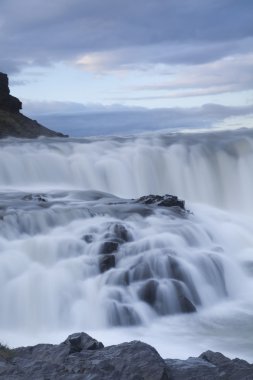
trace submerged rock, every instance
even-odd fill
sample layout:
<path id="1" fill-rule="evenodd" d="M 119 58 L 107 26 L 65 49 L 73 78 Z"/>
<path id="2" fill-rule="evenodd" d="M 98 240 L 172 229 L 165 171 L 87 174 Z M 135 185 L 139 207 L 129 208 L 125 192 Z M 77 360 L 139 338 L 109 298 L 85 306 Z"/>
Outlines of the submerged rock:
<path id="1" fill-rule="evenodd" d="M 101 246 L 100 244 L 99 254 L 103 256 L 99 258 L 99 268 L 101 273 L 102 273 L 110 269 L 115 267 L 116 262 L 115 255 L 118 252 L 121 245 L 132 240 L 132 236 L 128 230 L 123 224 L 117 223 L 108 223 L 108 230 L 104 236 L 107 240 L 102 242 Z M 85 241 L 87 242 L 87 238 Z"/>
<path id="2" fill-rule="evenodd" d="M 172 359 L 162 359 L 156 350 L 148 344 L 136 341 L 105 347 L 101 343 L 84 333 L 71 334 L 63 343 L 58 345 L 46 344 L 41 344 L 31 347 L 24 347 L 8 350 L 8 356 L 2 355 L 0 346 L 0 378 L 16 380 L 34 379 L 61 380 L 82 380 L 86 379 L 99 380 L 216 380 L 253 380 L 253 365 L 239 359 L 230 360 L 220 353 L 206 351 L 197 358 L 190 358 L 186 360 Z"/>
<path id="3" fill-rule="evenodd" d="M 154 279 L 150 279 L 141 287 L 138 293 L 140 299 L 145 302 L 151 305 L 152 306 L 154 306 L 156 299 L 157 289 L 159 285 L 159 283 L 158 281 Z"/>
<path id="4" fill-rule="evenodd" d="M 66 137 L 66 136 L 58 132 L 53 131 L 43 126 L 36 121 L 29 118 L 20 113 L 20 111 L 22 108 L 22 104 L 20 100 L 10 94 L 8 76 L 5 74 L 0 72 L 0 138 L 5 138 L 10 136 L 14 137 L 27 138 L 35 138 L 40 136 L 57 137 Z"/>
<path id="5" fill-rule="evenodd" d="M 28 201 L 34 201 L 43 202 L 47 202 L 47 195 L 45 194 L 29 194 L 25 195 L 22 199 Z"/>
<path id="6" fill-rule="evenodd" d="M 111 254 L 115 252 L 117 252 L 119 245 L 120 244 L 116 241 L 106 241 L 102 243 L 100 249 L 100 254 Z"/>
<path id="7" fill-rule="evenodd" d="M 115 256 L 111 254 L 106 254 L 108 255 L 103 255 L 103 256 L 99 258 L 99 264 L 100 272 L 102 273 L 110 269 L 115 267 Z"/>

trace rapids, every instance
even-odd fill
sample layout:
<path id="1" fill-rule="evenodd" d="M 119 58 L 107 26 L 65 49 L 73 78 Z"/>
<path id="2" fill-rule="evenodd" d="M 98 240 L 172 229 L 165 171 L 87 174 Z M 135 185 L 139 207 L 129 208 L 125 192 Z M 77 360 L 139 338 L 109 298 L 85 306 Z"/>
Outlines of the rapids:
<path id="1" fill-rule="evenodd" d="M 0 338 L 11 345 L 35 344 L 41 341 L 58 342 L 69 333 L 81 330 L 87 332 L 108 344 L 131 339 L 140 339 L 154 345 L 163 356 L 182 357 L 199 354 L 206 349 L 221 350 L 228 356 L 240 356 L 252 361 L 253 347 L 251 335 L 253 328 L 253 196 L 253 134 L 250 129 L 231 132 L 192 134 L 158 134 L 121 138 L 117 137 L 78 139 L 1 140 L 0 145 Z M 190 212 L 138 203 L 131 199 L 151 193 L 176 195 L 186 200 L 186 207 Z"/>

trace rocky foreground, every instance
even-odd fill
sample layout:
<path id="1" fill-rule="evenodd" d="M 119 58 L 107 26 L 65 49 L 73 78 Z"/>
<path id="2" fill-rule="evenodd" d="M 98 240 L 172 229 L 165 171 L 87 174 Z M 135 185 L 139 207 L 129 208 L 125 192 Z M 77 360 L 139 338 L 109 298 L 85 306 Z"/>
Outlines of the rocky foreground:
<path id="1" fill-rule="evenodd" d="M 65 379 L 74 380 L 170 380 L 214 380 L 218 379 L 227 380 L 253 380 L 253 365 L 239 359 L 230 360 L 220 353 L 206 351 L 197 358 L 190 358 L 186 360 L 170 359 L 162 359 L 155 349 L 147 344 L 137 341 L 106 347 L 101 343 L 84 333 L 71 334 L 63 343 L 58 345 L 46 344 L 40 344 L 30 347 L 23 347 L 10 350 L 0 345 L 0 378 L 8 380 L 30 379 L 37 380 Z"/>
<path id="2" fill-rule="evenodd" d="M 29 118 L 20 113 L 20 111 L 22 108 L 22 104 L 20 100 L 14 96 L 10 95 L 8 80 L 8 76 L 5 74 L 0 72 L 0 138 L 12 137 L 23 138 L 35 138 L 40 136 L 55 137 L 64 137 L 64 135 L 60 133 L 51 130 L 43 126 L 36 121 Z"/>

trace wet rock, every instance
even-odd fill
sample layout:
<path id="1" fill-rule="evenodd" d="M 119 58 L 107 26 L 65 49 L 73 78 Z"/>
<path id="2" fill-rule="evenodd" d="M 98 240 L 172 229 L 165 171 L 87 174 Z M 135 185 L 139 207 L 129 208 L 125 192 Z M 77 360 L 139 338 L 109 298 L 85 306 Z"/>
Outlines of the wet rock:
<path id="1" fill-rule="evenodd" d="M 142 203 L 148 205 L 153 205 L 167 207 L 177 207 L 185 211 L 185 202 L 182 200 L 178 199 L 178 197 L 173 195 L 165 194 L 164 196 L 156 195 L 151 195 L 143 196 L 137 199 L 136 202 L 138 203 Z"/>
<path id="2" fill-rule="evenodd" d="M 22 199 L 28 201 L 34 201 L 43 202 L 47 202 L 46 195 L 44 194 L 27 194 L 29 195 L 25 195 Z"/>
<path id="3" fill-rule="evenodd" d="M 102 243 L 99 252 L 101 254 L 111 254 L 115 252 L 117 252 L 119 245 L 120 244 L 116 241 L 106 241 Z"/>
<path id="4" fill-rule="evenodd" d="M 114 285 L 127 286 L 130 284 L 129 273 L 128 271 L 120 271 L 118 268 L 118 270 L 112 273 L 111 276 L 106 279 L 106 284 L 110 284 L 116 286 Z"/>
<path id="5" fill-rule="evenodd" d="M 108 320 L 111 326 L 130 326 L 139 325 L 141 324 L 141 320 L 139 316 L 135 310 L 131 305 L 126 305 L 122 303 L 118 302 L 112 301 L 109 306 L 108 309 Z"/>
<path id="6" fill-rule="evenodd" d="M 193 303 L 184 295 L 180 295 L 179 297 L 179 301 L 182 313 L 192 313 L 197 311 L 197 310 Z"/>
<path id="7" fill-rule="evenodd" d="M 181 312 L 186 313 L 190 313 L 198 311 L 193 303 L 185 293 L 184 290 L 184 284 L 180 283 L 180 281 L 173 280 L 173 284 L 175 288 L 177 293 L 177 297 L 180 305 Z"/>
<path id="8" fill-rule="evenodd" d="M 115 256 L 111 254 L 107 255 L 103 255 L 103 256 L 99 258 L 99 268 L 101 273 L 102 273 L 109 270 L 110 269 L 115 267 Z"/>
<path id="9" fill-rule="evenodd" d="M 109 239 L 119 243 L 119 244 L 123 244 L 126 242 L 132 241 L 133 240 L 132 235 L 124 225 L 120 223 L 110 223 L 108 227 L 108 231 L 105 235 L 104 237 L 107 239 Z"/>
<path id="10" fill-rule="evenodd" d="M 127 229 L 123 224 L 116 223 L 112 228 L 113 232 L 118 239 L 124 242 L 127 242 L 132 241 L 132 237 L 130 233 Z"/>
<path id="11" fill-rule="evenodd" d="M 141 288 L 138 293 L 140 299 L 145 302 L 152 306 L 154 306 L 154 305 L 156 301 L 156 297 L 158 285 L 159 285 L 157 280 L 152 279 L 148 281 L 141 287 Z"/>
<path id="12" fill-rule="evenodd" d="M 176 257 L 170 256 L 168 258 L 168 270 L 171 275 L 171 278 L 177 281 L 173 281 L 176 286 L 180 284 L 180 283 L 185 284 L 188 290 L 192 297 L 193 301 L 196 305 L 200 305 L 201 304 L 199 296 L 192 279 L 189 275 L 187 271 L 184 270 L 183 266 Z M 178 286 L 177 291 L 178 289 L 179 296 L 182 292 L 182 290 Z"/>
<path id="13" fill-rule="evenodd" d="M 130 271 L 130 277 L 131 281 L 140 281 L 152 278 L 153 276 L 153 274 L 149 264 L 147 262 L 139 261 Z"/>
<path id="14" fill-rule="evenodd" d="M 83 236 L 82 239 L 83 240 L 87 243 L 89 244 L 93 242 L 93 235 L 91 234 L 87 234 Z"/>

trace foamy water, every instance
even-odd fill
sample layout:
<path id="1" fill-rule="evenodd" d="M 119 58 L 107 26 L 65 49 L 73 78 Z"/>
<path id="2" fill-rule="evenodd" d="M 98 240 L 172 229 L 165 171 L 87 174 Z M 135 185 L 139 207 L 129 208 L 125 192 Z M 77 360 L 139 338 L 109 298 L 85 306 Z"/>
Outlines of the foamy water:
<path id="1" fill-rule="evenodd" d="M 219 350 L 230 356 L 240 356 L 252 361 L 253 345 L 251 338 L 253 327 L 253 222 L 252 179 L 253 157 L 253 135 L 251 130 L 210 134 L 182 135 L 155 135 L 126 138 L 27 140 L 4 140 L 0 142 L 0 330 L 1 340 L 11 345 L 26 345 L 44 341 L 59 342 L 70 333 L 82 330 L 109 344 L 135 339 L 143 340 L 155 346 L 164 357 L 185 357 L 199 354 L 206 349 Z M 151 193 L 160 194 L 174 194 L 186 200 L 186 207 L 191 213 L 179 213 L 175 210 L 138 204 L 130 199 Z"/>

